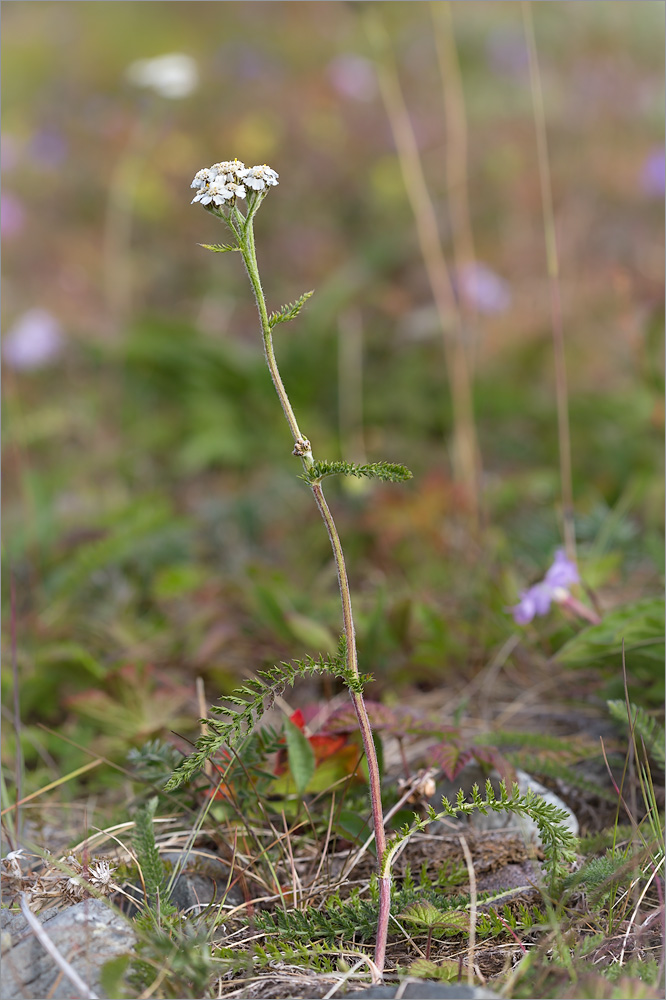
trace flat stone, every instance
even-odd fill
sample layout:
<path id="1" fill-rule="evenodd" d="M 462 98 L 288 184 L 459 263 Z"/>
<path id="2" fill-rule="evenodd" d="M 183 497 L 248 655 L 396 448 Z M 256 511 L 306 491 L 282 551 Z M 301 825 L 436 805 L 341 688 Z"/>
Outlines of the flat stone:
<path id="1" fill-rule="evenodd" d="M 101 998 L 106 998 L 99 981 L 101 967 L 109 960 L 133 950 L 136 940 L 134 932 L 128 923 L 106 904 L 96 899 L 88 899 L 59 911 L 49 910 L 37 916 L 55 947 L 91 989 Z M 10 936 L 9 948 L 4 952 L 0 974 L 0 996 L 5 1000 L 37 1000 L 47 997 L 57 1000 L 77 1000 L 79 995 L 29 928 L 21 913 L 2 910 L 3 933 Z"/>
<path id="2" fill-rule="evenodd" d="M 481 987 L 471 987 L 465 984 L 446 984 L 430 981 L 411 980 L 397 985 L 387 986 L 375 986 L 347 995 L 357 1000 L 394 1000 L 401 997 L 405 1000 L 491 1000 L 491 998 L 498 998 L 498 994 Z"/>

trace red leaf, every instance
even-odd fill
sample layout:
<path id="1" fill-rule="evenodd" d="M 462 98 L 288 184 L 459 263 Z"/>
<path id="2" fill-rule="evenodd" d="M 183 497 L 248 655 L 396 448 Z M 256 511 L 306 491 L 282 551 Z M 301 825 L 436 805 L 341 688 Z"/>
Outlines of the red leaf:
<path id="1" fill-rule="evenodd" d="M 429 747 L 424 754 L 427 766 L 439 766 L 450 781 L 454 780 L 473 756 L 472 750 L 468 749 L 463 750 L 456 741 L 452 740 Z"/>

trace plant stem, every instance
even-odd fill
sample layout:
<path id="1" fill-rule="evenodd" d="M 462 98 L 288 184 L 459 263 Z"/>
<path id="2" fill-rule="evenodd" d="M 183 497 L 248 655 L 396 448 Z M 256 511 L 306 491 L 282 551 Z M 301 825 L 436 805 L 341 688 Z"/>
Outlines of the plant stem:
<path id="1" fill-rule="evenodd" d="M 390 908 L 390 875 L 385 875 L 382 864 L 386 846 L 381 796 L 381 782 L 378 761 L 369 718 L 362 693 L 350 690 L 350 695 L 355 709 L 368 767 L 370 796 L 379 870 L 379 910 L 374 961 L 381 974 L 384 967 Z M 272 342 L 272 333 L 257 265 L 252 222 L 251 218 L 245 224 L 243 240 L 240 247 L 254 293 L 261 323 L 265 354 L 271 377 L 295 443 L 294 454 L 301 458 L 306 470 L 314 464 L 309 441 L 302 435 L 279 372 Z M 350 675 L 357 678 L 359 674 L 357 651 L 350 590 L 343 550 L 339 535 L 320 482 L 315 482 L 311 486 L 314 498 L 328 533 L 337 570 L 346 645 L 346 665 Z"/>
<path id="2" fill-rule="evenodd" d="M 261 323 L 265 355 L 270 374 L 284 413 L 295 443 L 305 440 L 301 433 L 278 369 L 272 343 L 272 334 L 257 265 L 252 222 L 250 221 L 245 233 L 246 238 L 241 250 L 249 278 L 252 285 Z M 309 463 L 303 463 L 312 465 L 311 458 Z"/>
<path id="3" fill-rule="evenodd" d="M 553 344 L 562 502 L 563 531 L 566 555 L 572 561 L 576 562 L 576 550 L 572 474 L 571 441 L 569 421 L 567 379 L 562 311 L 559 277 L 559 258 L 555 225 L 543 98 L 531 6 L 523 0 L 522 11 L 527 45 L 534 113 L 547 264 L 550 292 L 551 318 Z"/>

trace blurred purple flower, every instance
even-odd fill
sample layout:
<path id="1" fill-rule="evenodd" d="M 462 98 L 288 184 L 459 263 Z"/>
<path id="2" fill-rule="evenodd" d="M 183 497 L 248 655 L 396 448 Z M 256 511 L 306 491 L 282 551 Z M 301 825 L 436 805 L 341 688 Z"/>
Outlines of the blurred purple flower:
<path id="1" fill-rule="evenodd" d="M 523 76 L 528 68 L 528 54 L 523 35 L 507 29 L 500 29 L 492 32 L 489 37 L 486 44 L 486 56 L 491 69 L 498 73 L 506 76 L 519 77 Z"/>
<path id="2" fill-rule="evenodd" d="M 579 582 L 579 575 L 575 564 L 566 557 L 564 550 L 560 549 L 556 552 L 553 563 L 546 573 L 544 579 L 521 593 L 519 603 L 510 609 L 517 625 L 526 625 L 536 616 L 542 616 L 548 614 L 552 602 L 561 603 L 565 602 L 570 598 L 569 587 Z"/>
<path id="3" fill-rule="evenodd" d="M 497 314 L 505 311 L 511 305 L 511 294 L 509 284 L 488 267 L 480 262 L 475 262 L 462 267 L 457 276 L 457 285 L 460 295 L 474 308 L 479 312 L 485 314 Z"/>
<path id="4" fill-rule="evenodd" d="M 6 365 L 16 371 L 33 371 L 49 365 L 58 359 L 64 349 L 64 337 L 58 320 L 49 312 L 40 308 L 33 308 L 24 313 L 14 324 L 3 339 L 2 356 Z"/>
<path id="5" fill-rule="evenodd" d="M 351 53 L 345 53 L 335 57 L 329 63 L 327 69 L 328 78 L 335 89 L 340 95 L 361 101 L 367 102 L 373 99 L 377 90 L 377 82 L 375 73 L 372 63 L 362 56 Z"/>
<path id="6" fill-rule="evenodd" d="M 37 167 L 56 168 L 60 166 L 67 157 L 68 149 L 67 143 L 61 132 L 52 127 L 47 127 L 36 132 L 29 143 L 29 157 Z"/>
<path id="7" fill-rule="evenodd" d="M 641 187 L 644 193 L 651 197 L 659 198 L 664 197 L 666 184 L 666 158 L 664 149 L 659 148 L 652 151 L 645 160 L 642 167 L 640 177 Z"/>
<path id="8" fill-rule="evenodd" d="M 8 192 L 0 195 L 0 235 L 5 238 L 13 236 L 21 230 L 23 226 L 25 217 L 25 211 L 23 205 L 20 200 Z"/>

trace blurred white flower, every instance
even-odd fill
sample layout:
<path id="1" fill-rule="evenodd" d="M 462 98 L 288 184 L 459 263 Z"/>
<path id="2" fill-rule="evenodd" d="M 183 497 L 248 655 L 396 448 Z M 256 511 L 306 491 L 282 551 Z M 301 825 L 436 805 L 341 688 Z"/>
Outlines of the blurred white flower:
<path id="1" fill-rule="evenodd" d="M 370 61 L 362 56 L 351 53 L 344 53 L 332 59 L 327 68 L 327 74 L 335 90 L 343 96 L 366 102 L 373 99 L 377 90 L 377 80 L 373 65 Z"/>
<path id="2" fill-rule="evenodd" d="M 58 320 L 49 312 L 39 307 L 27 311 L 13 325 L 3 339 L 2 348 L 2 357 L 7 366 L 16 371 L 30 371 L 45 367 L 57 360 L 64 348 L 64 337 Z"/>
<path id="3" fill-rule="evenodd" d="M 152 89 L 162 97 L 175 100 L 187 97 L 197 89 L 199 82 L 199 75 L 196 61 L 190 56 L 180 53 L 173 53 L 151 59 L 142 59 L 134 62 L 126 69 L 126 79 L 135 86 Z"/>

